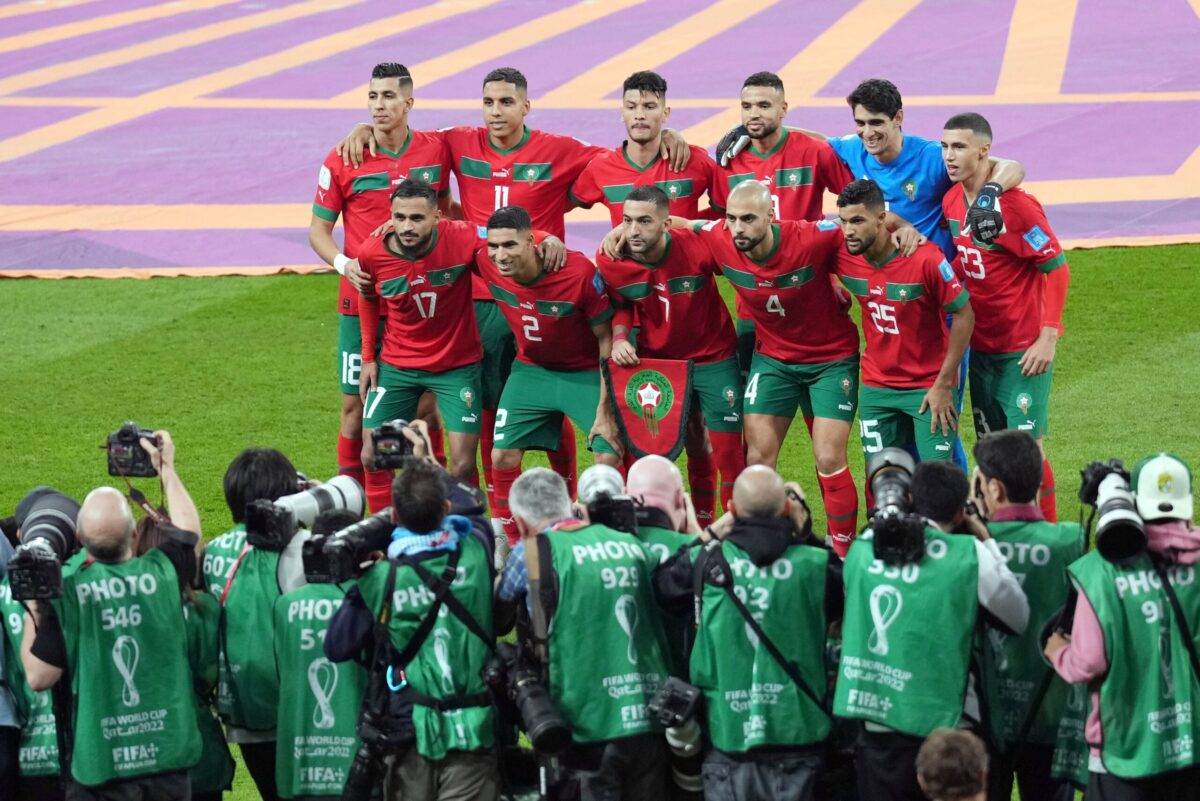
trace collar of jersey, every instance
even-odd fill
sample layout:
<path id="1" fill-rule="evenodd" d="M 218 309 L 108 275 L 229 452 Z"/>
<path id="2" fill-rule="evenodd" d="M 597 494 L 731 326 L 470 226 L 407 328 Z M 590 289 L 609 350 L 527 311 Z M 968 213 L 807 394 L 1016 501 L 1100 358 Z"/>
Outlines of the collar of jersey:
<path id="1" fill-rule="evenodd" d="M 418 261 L 425 259 L 433 252 L 436 247 L 439 232 L 438 227 L 435 226 L 428 251 L 419 258 L 411 261 Z M 392 249 L 388 241 L 387 235 L 385 236 L 384 243 L 385 250 L 393 257 L 406 261 L 410 260 L 398 252 Z"/>
<path id="2" fill-rule="evenodd" d="M 397 158 L 404 154 L 408 148 L 413 137 L 412 127 L 408 128 L 406 137 L 403 143 L 397 151 L 391 151 L 381 146 L 377 146 L 377 149 L 380 154 L 393 158 Z"/>
<path id="3" fill-rule="evenodd" d="M 492 150 L 501 155 L 508 155 L 522 148 L 528 141 L 531 135 L 531 131 L 527 126 L 523 126 L 523 135 L 517 144 L 510 148 L 504 149 L 497 147 L 491 139 L 489 134 L 485 133 L 488 145 Z"/>
<path id="4" fill-rule="evenodd" d="M 657 261 L 651 262 L 643 262 L 644 266 L 650 269 L 654 269 L 661 265 L 667 260 L 670 250 L 672 242 L 671 236 L 669 231 L 665 231 L 664 235 L 666 242 L 662 256 Z"/>
<path id="5" fill-rule="evenodd" d="M 875 261 L 868 257 L 864 254 L 864 259 L 873 267 L 877 269 L 881 269 L 885 267 L 895 258 L 899 255 L 899 249 L 894 249 L 884 258 L 878 262 Z"/>
<path id="6" fill-rule="evenodd" d="M 632 160 L 628 154 L 627 149 L 628 140 L 622 143 L 620 150 L 624 159 L 631 168 L 639 172 L 645 172 L 658 162 L 661 157 L 661 152 L 656 153 L 649 163 L 643 166 L 638 164 Z"/>
<path id="7" fill-rule="evenodd" d="M 771 261 L 776 256 L 781 244 L 781 236 L 780 225 L 774 222 L 771 226 L 771 234 L 773 238 L 773 243 L 772 247 L 766 256 L 761 259 L 755 259 L 747 253 L 747 258 L 759 265 L 764 265 Z"/>
<path id="8" fill-rule="evenodd" d="M 773 155 L 781 149 L 787 141 L 789 134 L 788 128 L 784 125 L 779 141 L 769 151 L 763 152 L 760 151 L 751 144 L 749 152 L 756 157 L 762 159 L 766 159 Z"/>

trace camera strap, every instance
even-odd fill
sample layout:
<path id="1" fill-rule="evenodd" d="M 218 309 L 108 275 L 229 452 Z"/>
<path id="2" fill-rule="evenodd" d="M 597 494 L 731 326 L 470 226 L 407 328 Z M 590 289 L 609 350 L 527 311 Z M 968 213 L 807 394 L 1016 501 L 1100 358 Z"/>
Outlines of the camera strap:
<path id="1" fill-rule="evenodd" d="M 802 693 L 828 718 L 832 718 L 825 704 L 800 673 L 796 665 L 784 656 L 734 590 L 732 572 L 718 540 L 704 545 L 694 564 L 694 585 L 696 616 L 698 624 L 704 583 L 711 583 L 723 589 L 731 602 L 757 637 L 760 643 Z"/>
<path id="2" fill-rule="evenodd" d="M 451 553 L 442 574 L 442 583 L 438 588 L 433 588 L 435 599 L 429 610 L 403 649 L 396 652 L 390 662 L 405 667 L 415 656 L 431 632 L 446 596 L 449 592 L 450 584 L 456 572 L 461 550 L 457 549 Z M 407 556 L 390 562 L 389 574 L 383 602 L 383 610 L 377 623 L 376 639 L 377 647 L 382 643 L 391 643 L 387 627 L 390 622 L 392 606 L 391 597 L 394 590 L 396 573 L 400 563 L 415 568 L 415 561 Z"/>
<path id="3" fill-rule="evenodd" d="M 1197 653 L 1196 646 L 1181 604 L 1175 591 L 1170 582 L 1160 556 L 1149 551 L 1149 557 L 1154 570 L 1159 578 L 1165 593 L 1172 608 L 1173 614 L 1189 656 L 1194 680 L 1200 683 L 1200 660 Z"/>

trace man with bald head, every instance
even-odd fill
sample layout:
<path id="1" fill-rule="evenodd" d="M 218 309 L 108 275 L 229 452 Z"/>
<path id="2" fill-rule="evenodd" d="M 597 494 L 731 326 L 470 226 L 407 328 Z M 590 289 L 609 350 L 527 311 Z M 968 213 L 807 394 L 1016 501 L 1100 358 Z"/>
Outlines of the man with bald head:
<path id="1" fill-rule="evenodd" d="M 841 619 L 842 589 L 839 561 L 812 536 L 808 511 L 798 484 L 785 482 L 772 468 L 758 464 L 747 468 L 736 480 L 730 512 L 704 535 L 705 543 L 681 550 L 655 574 L 655 586 L 661 601 L 672 610 L 692 610 L 696 623 L 695 643 L 690 658 L 690 679 L 704 694 L 702 725 L 713 748 L 705 758 L 704 797 L 721 801 L 743 798 L 811 799 L 831 721 L 825 707 L 824 643 L 829 624 Z M 705 578 L 696 598 L 697 574 Z"/>
<path id="2" fill-rule="evenodd" d="M 134 520 L 124 495 L 111 487 L 100 487 L 87 495 L 78 514 L 78 536 L 89 558 L 78 570 L 62 579 L 62 596 L 49 602 L 36 602 L 25 626 L 20 654 L 30 688 L 44 690 L 67 678 L 75 728 L 66 799 L 186 799 L 191 796 L 187 770 L 199 760 L 201 749 L 194 703 L 185 689 L 191 685 L 179 581 L 172 560 L 159 548 L 134 557 Z"/>

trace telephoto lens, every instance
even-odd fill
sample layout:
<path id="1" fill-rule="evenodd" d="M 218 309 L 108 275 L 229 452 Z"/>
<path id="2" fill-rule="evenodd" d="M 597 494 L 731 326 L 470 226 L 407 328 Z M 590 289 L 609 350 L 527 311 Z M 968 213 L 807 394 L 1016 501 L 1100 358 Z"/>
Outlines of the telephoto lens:
<path id="1" fill-rule="evenodd" d="M 908 453 L 898 448 L 885 448 L 869 458 L 867 466 L 868 483 L 874 498 L 874 507 L 870 520 L 875 556 L 888 565 L 901 565 L 919 561 L 924 553 L 924 521 L 912 511 L 910 492 L 912 475 L 915 469 L 914 461 Z"/>
<path id="2" fill-rule="evenodd" d="M 20 532 L 20 543 L 29 544 L 37 540 L 43 540 L 60 562 L 64 561 L 79 548 L 76 536 L 76 522 L 79 511 L 79 504 L 71 498 L 51 487 L 41 486 L 31 491 L 18 503 L 15 516 Z"/>
<path id="3" fill-rule="evenodd" d="M 570 744 L 571 738 L 570 730 L 555 706 L 546 687 L 541 682 L 534 670 L 518 670 L 513 677 L 513 697 L 525 731 L 535 750 L 544 754 L 558 754 Z"/>
<path id="4" fill-rule="evenodd" d="M 282 551 L 299 528 L 309 528 L 319 514 L 332 510 L 347 510 L 361 517 L 365 508 L 365 497 L 359 484 L 350 476 L 338 475 L 315 487 L 271 501 L 259 500 L 247 504 L 245 519 L 248 543 L 256 548 L 273 551 Z"/>
<path id="5" fill-rule="evenodd" d="M 1097 513 L 1096 546 L 1101 555 L 1110 562 L 1125 562 L 1141 554 L 1148 545 L 1143 520 L 1138 513 L 1135 500 L 1129 488 L 1127 477 L 1115 471 L 1105 476 L 1099 484 L 1096 503 Z"/>

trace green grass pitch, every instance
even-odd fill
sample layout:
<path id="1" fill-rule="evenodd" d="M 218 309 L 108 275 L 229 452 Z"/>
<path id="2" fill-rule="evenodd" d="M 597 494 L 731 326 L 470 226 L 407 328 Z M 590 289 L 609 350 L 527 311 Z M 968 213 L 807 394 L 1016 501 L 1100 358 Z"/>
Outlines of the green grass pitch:
<path id="1" fill-rule="evenodd" d="M 6 514 L 30 486 L 48 482 L 79 498 L 97 484 L 109 483 L 100 446 L 105 435 L 125 419 L 171 430 L 177 444 L 177 468 L 199 505 L 206 537 L 218 534 L 231 524 L 220 487 L 225 466 L 242 448 L 252 445 L 276 446 L 310 477 L 326 478 L 334 473 L 338 394 L 335 378 L 335 275 L 308 277 L 35 281 L 3 282 L 3 358 L 0 362 L 0 465 L 0 514 Z M 1157 449 L 1171 450 L 1200 467 L 1200 326 L 1192 315 L 1200 290 L 1200 245 L 1069 252 L 1072 281 L 1056 363 L 1047 449 L 1056 470 L 1060 516 L 1072 520 L 1077 514 L 1078 469 L 1089 460 L 1117 456 L 1129 462 Z M 794 425 L 780 462 L 780 473 L 802 483 L 822 516 L 806 432 Z M 239 769 L 232 799 L 255 798 L 247 773 Z M 851 444 L 851 469 L 861 484 L 862 462 L 856 439 Z M 155 483 L 142 479 L 141 486 L 153 500 L 159 496 Z M 968 453 L 975 436 L 968 430 L 963 433 Z M 530 455 L 526 464 L 545 462 L 539 455 Z"/>

